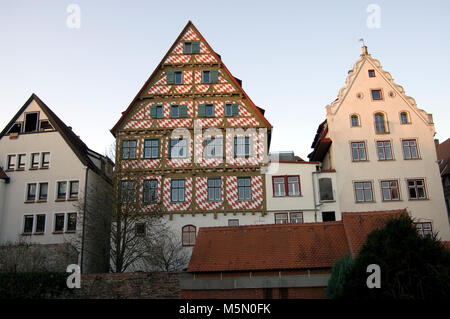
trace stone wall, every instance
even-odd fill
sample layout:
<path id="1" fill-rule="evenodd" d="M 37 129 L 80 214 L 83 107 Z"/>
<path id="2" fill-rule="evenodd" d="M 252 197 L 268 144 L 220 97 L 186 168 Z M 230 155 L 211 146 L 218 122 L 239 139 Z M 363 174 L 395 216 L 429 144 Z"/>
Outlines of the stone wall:
<path id="1" fill-rule="evenodd" d="M 117 273 L 89 274 L 81 276 L 81 289 L 73 289 L 73 293 L 66 296 L 64 298 L 89 299 L 143 299 L 147 298 L 156 299 L 176 299 L 180 298 L 180 288 L 179 279 L 185 275 L 183 273 L 151 272 L 151 273 L 138 272 L 134 273 Z"/>

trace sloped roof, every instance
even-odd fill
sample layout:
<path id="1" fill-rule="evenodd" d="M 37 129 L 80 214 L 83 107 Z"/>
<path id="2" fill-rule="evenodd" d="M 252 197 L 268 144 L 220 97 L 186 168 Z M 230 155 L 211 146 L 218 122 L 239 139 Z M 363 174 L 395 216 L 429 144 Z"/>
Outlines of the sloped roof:
<path id="1" fill-rule="evenodd" d="M 109 182 L 111 182 L 110 178 L 105 175 L 100 168 L 95 165 L 87 154 L 92 153 L 99 154 L 94 151 L 90 150 L 84 142 L 45 104 L 38 96 L 33 93 L 0 134 L 0 139 L 7 133 L 11 126 L 12 126 L 33 100 L 37 103 L 42 110 L 47 116 L 50 122 L 61 135 L 83 164 L 87 166 L 98 174 L 105 178 Z"/>
<path id="2" fill-rule="evenodd" d="M 147 80 L 137 94 L 126 110 L 122 112 L 122 116 L 110 131 L 115 136 L 116 132 L 118 128 L 125 119 L 134 106 L 139 97 L 143 92 L 145 88 L 149 85 L 151 81 L 156 75 L 158 71 L 163 65 L 163 63 L 173 50 L 178 42 L 182 39 L 183 34 L 190 28 L 191 28 L 197 33 L 201 40 L 206 45 L 213 55 L 222 66 L 224 70 L 237 87 L 249 102 L 251 106 L 261 117 L 268 127 L 272 129 L 272 126 L 265 117 L 264 114 L 265 111 L 261 108 L 255 105 L 253 102 L 243 89 L 242 86 L 242 81 L 234 77 L 230 72 L 222 61 L 221 56 L 216 53 L 202 35 L 191 21 L 188 21 L 187 25 L 183 29 L 161 61 Z"/>
<path id="3" fill-rule="evenodd" d="M 406 209 L 399 210 L 382 211 L 362 212 L 355 213 L 353 212 L 342 212 L 342 221 L 348 241 L 350 250 L 353 255 L 357 255 L 361 249 L 365 242 L 368 234 L 375 230 L 383 228 L 388 220 L 394 218 L 398 217 L 403 214 L 407 214 Z"/>
<path id="4" fill-rule="evenodd" d="M 212 272 L 305 269 L 324 268 L 331 268 L 335 260 L 342 257 L 346 252 L 357 253 L 370 232 L 384 225 L 388 219 L 397 216 L 401 213 L 406 213 L 406 209 L 391 211 L 360 213 L 343 213 L 343 221 L 297 224 L 277 224 L 242 226 L 200 228 L 187 272 Z"/>
<path id="5" fill-rule="evenodd" d="M 0 179 L 3 179 L 7 181 L 9 180 L 9 178 L 2 168 L 0 166 Z"/>
<path id="6" fill-rule="evenodd" d="M 439 144 L 436 149 L 437 154 L 437 158 L 439 162 L 440 171 L 442 176 L 443 175 L 450 174 L 450 138 L 445 141 L 444 142 Z"/>

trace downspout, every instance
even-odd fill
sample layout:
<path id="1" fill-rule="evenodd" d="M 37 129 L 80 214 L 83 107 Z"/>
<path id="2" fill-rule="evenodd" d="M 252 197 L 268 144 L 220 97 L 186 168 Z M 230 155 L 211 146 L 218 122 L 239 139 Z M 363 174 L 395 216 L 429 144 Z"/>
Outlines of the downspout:
<path id="1" fill-rule="evenodd" d="M 322 204 L 317 204 L 316 193 L 315 180 L 314 175 L 319 173 L 321 169 L 322 164 L 320 163 L 315 167 L 319 168 L 319 171 L 315 170 L 317 171 L 312 172 L 312 178 L 313 192 L 314 208 L 314 212 L 315 222 L 317 222 L 317 207 L 321 205 Z"/>
<path id="2" fill-rule="evenodd" d="M 87 192 L 88 178 L 88 174 L 89 168 L 87 165 L 86 167 L 85 181 L 84 194 L 83 213 L 83 222 L 82 237 L 80 263 L 80 272 L 83 273 L 84 250 L 85 242 L 85 226 L 87 202 Z"/>

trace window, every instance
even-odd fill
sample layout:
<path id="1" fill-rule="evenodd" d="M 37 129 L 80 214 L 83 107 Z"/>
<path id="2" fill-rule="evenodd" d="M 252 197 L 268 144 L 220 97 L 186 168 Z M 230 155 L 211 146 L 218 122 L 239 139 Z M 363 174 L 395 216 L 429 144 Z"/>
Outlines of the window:
<path id="1" fill-rule="evenodd" d="M 179 116 L 179 112 L 178 105 L 171 105 L 170 113 L 170 117 L 173 118 L 178 118 Z"/>
<path id="2" fill-rule="evenodd" d="M 198 107 L 198 117 L 214 117 L 214 104 L 199 104 Z"/>
<path id="3" fill-rule="evenodd" d="M 239 105 L 236 103 L 226 103 L 225 106 L 225 116 L 227 117 L 238 116 L 239 114 Z"/>
<path id="4" fill-rule="evenodd" d="M 170 117 L 173 118 L 186 118 L 187 116 L 187 105 L 171 105 L 170 113 Z"/>
<path id="5" fill-rule="evenodd" d="M 34 216 L 32 215 L 25 215 L 24 218 L 24 226 L 23 233 L 26 234 L 31 234 L 33 229 Z"/>
<path id="6" fill-rule="evenodd" d="M 144 142 L 144 158 L 158 158 L 159 156 L 159 139 L 145 139 Z"/>
<path id="7" fill-rule="evenodd" d="M 218 83 L 218 70 L 213 70 L 209 71 L 209 70 L 207 71 L 202 71 L 202 83 Z"/>
<path id="8" fill-rule="evenodd" d="M 408 112 L 401 112 L 400 115 L 400 120 L 401 124 L 409 124 L 411 123 L 410 120 Z"/>
<path id="9" fill-rule="evenodd" d="M 291 212 L 290 215 L 290 223 L 303 223 L 303 213 L 299 212 Z"/>
<path id="10" fill-rule="evenodd" d="M 17 157 L 18 157 L 17 160 L 17 170 L 24 170 L 26 165 L 25 162 L 25 160 L 26 154 L 18 154 Z"/>
<path id="11" fill-rule="evenodd" d="M 228 226 L 239 226 L 239 219 L 229 219 L 228 222 Z"/>
<path id="12" fill-rule="evenodd" d="M 335 221 L 336 220 L 335 216 L 335 212 L 333 211 L 325 211 L 323 212 L 322 213 L 322 221 L 325 222 Z"/>
<path id="13" fill-rule="evenodd" d="M 319 180 L 319 184 L 320 200 L 323 201 L 332 200 L 334 199 L 332 186 L 332 182 L 331 178 L 320 178 Z"/>
<path id="14" fill-rule="evenodd" d="M 276 213 L 275 216 L 275 224 L 284 224 L 288 223 L 288 213 Z"/>
<path id="15" fill-rule="evenodd" d="M 375 125 L 375 129 L 377 134 L 381 134 L 388 133 L 385 116 L 383 113 L 376 113 L 374 116 Z"/>
<path id="16" fill-rule="evenodd" d="M 77 217 L 77 213 L 68 213 L 67 216 L 67 231 L 72 232 L 76 231 Z"/>
<path id="17" fill-rule="evenodd" d="M 273 196 L 276 197 L 281 197 L 286 196 L 286 191 L 285 178 L 283 177 L 273 177 Z"/>
<path id="18" fill-rule="evenodd" d="M 64 231 L 64 228 L 65 214 L 55 214 L 55 218 L 54 231 L 55 232 L 59 233 Z"/>
<path id="19" fill-rule="evenodd" d="M 369 77 L 375 77 L 375 70 L 371 69 L 372 70 L 368 70 L 368 73 Z"/>
<path id="20" fill-rule="evenodd" d="M 78 198 L 79 186 L 79 182 L 77 181 L 70 181 L 69 197 L 72 199 L 74 198 Z"/>
<path id="21" fill-rule="evenodd" d="M 125 180 L 121 181 L 121 196 L 120 196 L 122 204 L 123 203 L 134 203 L 135 189 L 134 181 L 123 181 Z"/>
<path id="22" fill-rule="evenodd" d="M 416 229 L 420 236 L 424 237 L 427 236 L 431 236 L 432 234 L 432 227 L 431 222 L 417 222 L 419 223 L 415 223 L 415 225 Z"/>
<path id="23" fill-rule="evenodd" d="M 407 181 L 409 197 L 410 200 L 414 200 L 427 199 L 426 190 L 425 186 L 424 179 L 408 179 Z"/>
<path id="24" fill-rule="evenodd" d="M 352 159 L 354 162 L 359 161 L 367 161 L 366 152 L 365 142 L 363 141 L 360 142 L 353 142 L 351 143 L 352 153 Z"/>
<path id="25" fill-rule="evenodd" d="M 249 177 L 238 177 L 237 181 L 238 185 L 238 200 L 241 201 L 246 201 L 251 200 L 251 178 Z"/>
<path id="26" fill-rule="evenodd" d="M 375 100 L 382 100 L 383 98 L 382 93 L 383 92 L 379 89 L 375 90 L 371 90 L 372 99 Z"/>
<path id="27" fill-rule="evenodd" d="M 200 53 L 200 42 L 196 41 L 191 41 L 193 42 L 184 42 L 184 44 L 183 53 L 186 54 Z"/>
<path id="28" fill-rule="evenodd" d="M 187 156 L 187 140 L 185 139 L 170 139 L 170 146 L 169 144 L 170 150 L 170 158 L 186 158 Z"/>
<path id="29" fill-rule="evenodd" d="M 377 147 L 378 159 L 381 160 L 391 160 L 393 159 L 391 146 L 391 142 L 389 141 L 377 141 Z"/>
<path id="30" fill-rule="evenodd" d="M 40 153 L 32 153 L 31 156 L 31 160 L 30 169 L 37 169 L 39 165 L 39 157 Z"/>
<path id="31" fill-rule="evenodd" d="M 64 199 L 66 198 L 67 188 L 67 182 L 63 181 L 61 182 L 57 182 L 57 199 Z"/>
<path id="32" fill-rule="evenodd" d="M 372 182 L 366 181 L 368 182 L 355 182 L 354 185 L 356 198 L 356 202 L 372 202 L 373 200 L 372 186 Z"/>
<path id="33" fill-rule="evenodd" d="M 157 201 L 157 180 L 155 179 L 151 179 L 147 180 L 143 180 L 143 203 L 147 204 L 150 203 L 156 203 Z"/>
<path id="34" fill-rule="evenodd" d="M 354 114 L 352 115 L 351 116 L 351 126 L 354 127 L 359 127 L 360 125 L 359 116 Z"/>
<path id="35" fill-rule="evenodd" d="M 250 155 L 250 137 L 234 137 L 234 157 L 249 157 Z"/>
<path id="36" fill-rule="evenodd" d="M 212 138 L 210 137 L 205 139 L 204 157 L 207 158 L 222 158 L 223 156 L 223 139 L 218 137 Z"/>
<path id="37" fill-rule="evenodd" d="M 184 202 L 185 200 L 185 180 L 183 179 L 172 179 L 171 182 L 171 202 Z"/>
<path id="38" fill-rule="evenodd" d="M 9 135 L 12 134 L 17 133 L 17 134 L 21 133 L 22 129 L 22 123 L 18 122 L 16 122 L 10 129 L 7 134 Z"/>
<path id="39" fill-rule="evenodd" d="M 207 185 L 208 201 L 221 201 L 221 178 L 208 178 L 207 181 Z"/>
<path id="40" fill-rule="evenodd" d="M 34 201 L 36 198 L 36 183 L 32 183 L 27 185 L 27 201 Z"/>
<path id="41" fill-rule="evenodd" d="M 135 159 L 136 157 L 136 153 L 137 141 L 135 140 L 126 140 L 122 141 L 122 159 Z"/>
<path id="42" fill-rule="evenodd" d="M 135 226 L 135 234 L 138 236 L 145 236 L 146 234 L 146 224 L 144 223 L 136 223 Z"/>
<path id="43" fill-rule="evenodd" d="M 40 131 L 45 131 L 54 130 L 53 126 L 52 126 L 48 120 L 44 120 L 40 121 Z"/>
<path id="44" fill-rule="evenodd" d="M 399 190 L 399 186 L 397 181 L 396 180 L 392 180 L 390 181 L 381 181 L 381 187 L 383 199 L 383 201 L 396 201 L 400 200 Z"/>
<path id="45" fill-rule="evenodd" d="M 174 84 L 182 84 L 183 82 L 183 72 L 181 71 L 177 71 L 173 73 L 175 74 L 175 80 Z"/>
<path id="46" fill-rule="evenodd" d="M 49 168 L 50 154 L 49 152 L 43 152 L 41 156 L 41 168 Z"/>
<path id="47" fill-rule="evenodd" d="M 7 169 L 10 170 L 14 170 L 15 166 L 16 155 L 8 155 L 7 158 Z"/>
<path id="48" fill-rule="evenodd" d="M 185 246 L 193 246 L 195 245 L 196 235 L 196 227 L 192 225 L 187 225 L 182 228 L 182 245 Z"/>
<path id="49" fill-rule="evenodd" d="M 404 140 L 402 141 L 402 145 L 404 157 L 404 159 L 418 159 L 419 157 L 417 146 L 417 141 L 414 139 L 410 140 Z"/>
<path id="50" fill-rule="evenodd" d="M 48 190 L 48 183 L 39 183 L 39 201 L 45 201 L 47 200 Z"/>
<path id="51" fill-rule="evenodd" d="M 25 116 L 25 125 L 24 132 L 34 132 L 38 130 L 38 121 L 39 113 L 35 112 L 31 113 L 26 113 Z"/>
<path id="52" fill-rule="evenodd" d="M 45 223 L 46 215 L 42 214 L 40 214 L 36 216 L 36 222 L 35 233 L 44 233 L 45 231 Z"/>
<path id="53" fill-rule="evenodd" d="M 153 118 L 163 118 L 163 106 L 161 105 L 152 105 L 154 106 L 150 106 L 150 117 Z"/>
<path id="54" fill-rule="evenodd" d="M 291 196 L 299 196 L 300 194 L 300 184 L 299 177 L 297 176 L 288 176 L 287 179 L 288 191 L 288 195 Z"/>

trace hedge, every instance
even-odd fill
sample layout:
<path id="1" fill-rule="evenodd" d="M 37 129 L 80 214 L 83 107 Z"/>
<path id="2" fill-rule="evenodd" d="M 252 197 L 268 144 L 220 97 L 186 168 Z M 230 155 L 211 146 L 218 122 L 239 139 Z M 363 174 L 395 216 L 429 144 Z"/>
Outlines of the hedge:
<path id="1" fill-rule="evenodd" d="M 4 272 L 0 274 L 0 299 L 31 299 L 54 298 L 64 295 L 71 291 L 66 285 L 66 281 L 69 274 L 64 272 L 21 272 L 23 273 L 15 272 Z"/>

